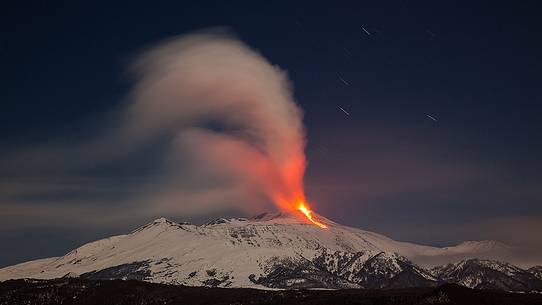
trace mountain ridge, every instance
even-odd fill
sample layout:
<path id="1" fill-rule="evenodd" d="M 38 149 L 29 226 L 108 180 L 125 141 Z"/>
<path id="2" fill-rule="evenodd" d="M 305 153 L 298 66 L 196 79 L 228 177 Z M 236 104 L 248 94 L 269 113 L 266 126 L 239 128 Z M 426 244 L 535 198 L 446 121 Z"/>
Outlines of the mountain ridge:
<path id="1" fill-rule="evenodd" d="M 194 286 L 272 288 L 379 288 L 433 286 L 444 282 L 416 260 L 421 256 L 442 256 L 459 253 L 476 258 L 482 248 L 498 251 L 505 247 L 498 242 L 490 241 L 462 243 L 454 247 L 439 248 L 397 241 L 377 233 L 344 226 L 316 214 L 313 216 L 328 225 L 329 229 L 320 229 L 294 213 L 266 213 L 250 218 L 218 218 L 201 225 L 178 223 L 162 217 L 137 228 L 130 233 L 111 237 L 88 243 L 62 256 L 28 262 L 0 269 L 0 280 L 19 278 L 57 278 L 68 274 L 97 279 L 135 279 L 153 282 Z"/>

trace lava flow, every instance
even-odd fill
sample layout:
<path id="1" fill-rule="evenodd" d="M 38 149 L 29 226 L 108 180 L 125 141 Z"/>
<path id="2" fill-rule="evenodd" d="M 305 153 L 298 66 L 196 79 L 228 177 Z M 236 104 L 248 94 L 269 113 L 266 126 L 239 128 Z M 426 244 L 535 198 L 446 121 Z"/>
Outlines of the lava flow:
<path id="1" fill-rule="evenodd" d="M 303 201 L 302 200 L 299 204 L 298 209 L 300 211 L 314 224 L 323 229 L 327 229 L 328 227 L 324 224 L 314 219 L 312 214 L 312 210 L 309 209 Z"/>

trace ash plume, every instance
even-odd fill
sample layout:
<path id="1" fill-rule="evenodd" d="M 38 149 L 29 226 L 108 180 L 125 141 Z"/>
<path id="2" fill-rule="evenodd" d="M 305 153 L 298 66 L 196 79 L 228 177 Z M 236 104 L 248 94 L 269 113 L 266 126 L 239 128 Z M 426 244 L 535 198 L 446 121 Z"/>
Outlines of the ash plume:
<path id="1" fill-rule="evenodd" d="M 227 211 L 239 211 L 252 214 L 267 210 L 272 202 L 285 211 L 296 200 L 303 199 L 303 177 L 305 169 L 305 134 L 302 122 L 302 112 L 294 102 L 287 74 L 227 32 L 214 30 L 196 33 L 167 40 L 144 50 L 128 69 L 134 80 L 133 87 L 121 108 L 109 114 L 99 121 L 93 121 L 90 127 L 94 129 L 99 125 L 101 129 L 86 137 L 76 136 L 79 140 L 59 143 L 50 138 L 43 146 L 37 143 L 10 153 L 2 153 L 0 168 L 6 178 L 0 185 L 0 189 L 10 190 L 0 199 L 7 208 L 3 210 L 35 223 L 41 220 L 44 208 L 49 208 L 54 219 L 66 221 L 67 217 L 57 211 L 68 211 L 72 214 L 89 215 L 88 206 L 95 206 L 91 214 L 103 215 L 104 211 L 113 212 L 104 217 L 81 217 L 81 221 L 131 220 L 166 215 L 187 217 Z M 31 211 L 43 211 L 34 215 Z"/>
<path id="2" fill-rule="evenodd" d="M 230 35 L 224 33 L 206 32 L 170 39 L 144 53 L 132 67 L 138 80 L 130 96 L 133 101 L 126 112 L 121 133 L 122 137 L 136 143 L 166 135 L 173 139 L 172 159 L 189 160 L 196 172 L 203 172 L 227 181 L 235 187 L 249 189 L 278 204 L 283 209 L 289 209 L 288 203 L 303 196 L 303 176 L 305 168 L 305 158 L 304 154 L 305 138 L 301 111 L 293 100 L 290 84 L 284 71 L 268 62 L 265 58 Z"/>

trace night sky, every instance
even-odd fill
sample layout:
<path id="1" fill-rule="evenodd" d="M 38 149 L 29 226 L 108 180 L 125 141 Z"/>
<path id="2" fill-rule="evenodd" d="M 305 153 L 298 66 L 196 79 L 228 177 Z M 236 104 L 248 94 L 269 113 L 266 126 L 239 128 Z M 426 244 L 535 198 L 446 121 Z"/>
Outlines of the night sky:
<path id="1" fill-rule="evenodd" d="M 306 152 L 309 163 L 305 178 L 307 195 L 316 212 L 340 223 L 381 233 L 399 240 L 442 246 L 467 240 L 496 239 L 512 244 L 542 248 L 542 118 L 542 35 L 541 8 L 534 2 L 379 1 L 343 3 L 258 3 L 187 1 L 164 3 L 141 1 L 90 3 L 39 1 L 4 4 L 0 10 L 0 102 L 0 266 L 64 253 L 81 244 L 100 238 L 127 232 L 159 216 L 200 224 L 216 216 L 248 216 L 232 208 L 197 214 L 149 215 L 105 221 L 129 203 L 143 184 L 157 181 L 162 169 L 157 165 L 164 148 L 158 145 L 112 163 L 92 165 L 82 170 L 65 170 L 39 161 L 44 147 L 63 147 L 100 133 L 124 106 L 133 81 L 126 69 L 139 52 L 167 38 L 209 28 L 225 27 L 271 62 L 288 72 L 296 100 L 303 110 L 308 140 Z"/>

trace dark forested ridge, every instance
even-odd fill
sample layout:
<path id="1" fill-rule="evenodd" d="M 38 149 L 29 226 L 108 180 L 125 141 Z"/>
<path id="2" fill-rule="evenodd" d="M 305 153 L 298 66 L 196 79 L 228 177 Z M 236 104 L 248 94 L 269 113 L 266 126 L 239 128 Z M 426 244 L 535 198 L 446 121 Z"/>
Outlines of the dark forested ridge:
<path id="1" fill-rule="evenodd" d="M 313 305 L 322 304 L 377 304 L 381 305 L 392 304 L 490 304 L 494 305 L 505 304 L 542 304 L 542 294 L 534 293 L 514 293 L 492 290 L 475 290 L 452 284 L 447 284 L 432 288 L 382 289 L 308 290 L 262 290 L 252 289 L 191 287 L 156 284 L 131 280 L 127 281 L 115 280 L 111 281 L 62 278 L 54 280 L 11 280 L 0 283 L 0 305 L 25 304 L 39 305 L 52 304 L 116 304 L 145 305 L 160 304 L 214 304 L 218 305 L 225 304 L 293 304 L 298 305 L 309 304 Z"/>

